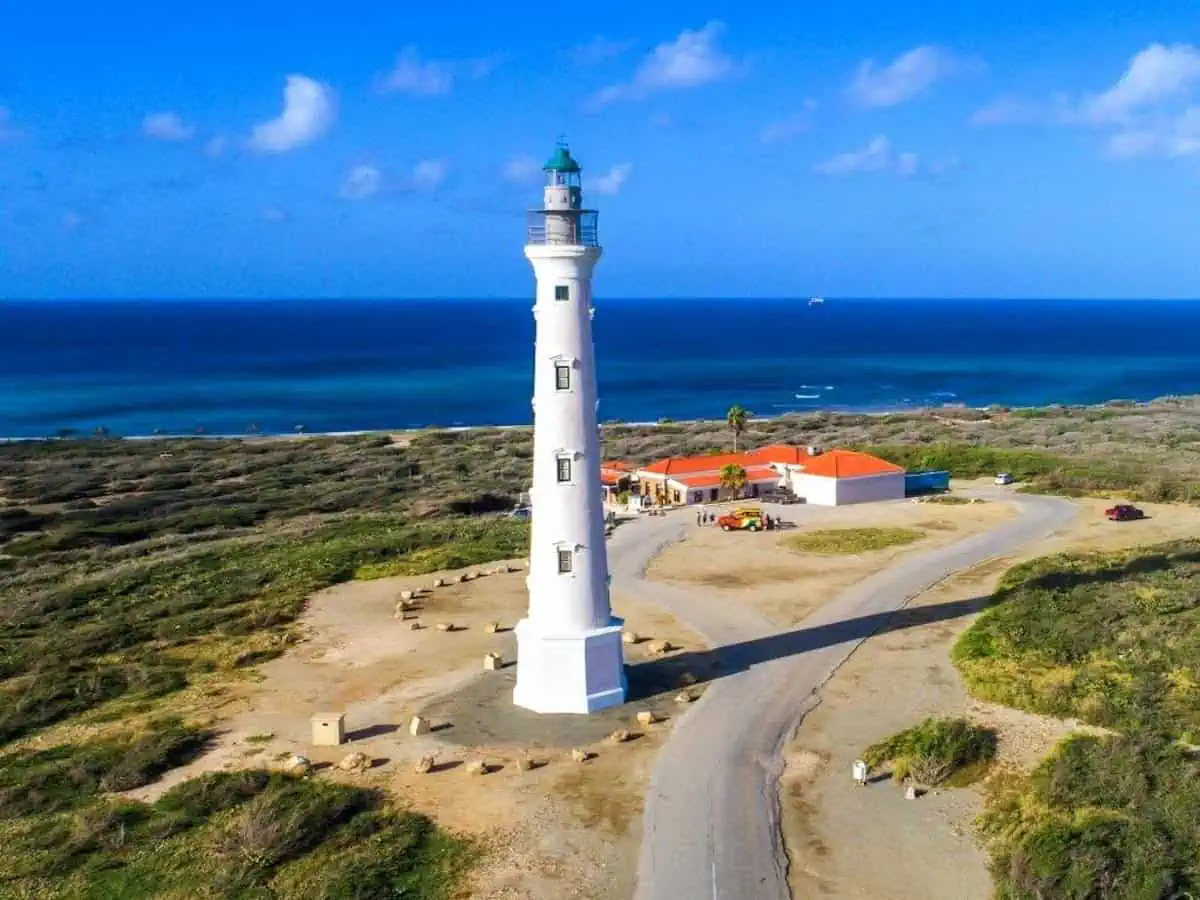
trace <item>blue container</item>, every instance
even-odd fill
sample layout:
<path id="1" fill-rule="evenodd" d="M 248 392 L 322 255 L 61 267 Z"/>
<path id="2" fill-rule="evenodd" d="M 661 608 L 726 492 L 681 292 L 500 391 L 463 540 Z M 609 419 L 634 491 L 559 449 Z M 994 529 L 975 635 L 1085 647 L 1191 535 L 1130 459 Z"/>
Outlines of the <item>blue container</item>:
<path id="1" fill-rule="evenodd" d="M 906 473 L 905 484 L 906 495 L 910 496 L 950 490 L 950 473 L 946 471 L 932 471 L 926 472 Z"/>

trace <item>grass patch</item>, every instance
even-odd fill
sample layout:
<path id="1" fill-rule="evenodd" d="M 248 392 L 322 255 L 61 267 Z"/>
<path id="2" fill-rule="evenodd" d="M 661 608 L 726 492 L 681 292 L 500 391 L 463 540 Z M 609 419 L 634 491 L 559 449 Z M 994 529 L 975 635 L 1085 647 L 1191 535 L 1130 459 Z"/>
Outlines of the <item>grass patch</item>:
<path id="1" fill-rule="evenodd" d="M 0 835 L 9 851 L 0 862 L 0 884 L 5 895 L 90 900 L 104 898 L 221 897 L 236 900 L 327 900 L 400 897 L 416 900 L 445 900 L 473 854 L 471 846 L 440 831 L 425 817 L 393 807 L 381 792 L 319 780 L 299 780 L 258 770 L 208 775 L 179 785 L 152 805 L 101 798 L 71 811 L 0 823 Z"/>
<path id="2" fill-rule="evenodd" d="M 1062 717 L 1072 717 L 1127 733 L 1148 731 L 1200 742 L 1200 541 L 1186 540 L 1117 553 L 1054 556 L 1018 566 L 1005 575 L 990 607 L 959 639 L 951 655 L 972 693 L 978 697 L 1022 709 Z"/>
<path id="3" fill-rule="evenodd" d="M 825 554 L 859 554 L 912 543 L 924 537 L 924 533 L 915 529 L 865 527 L 857 528 L 813 530 L 785 537 L 782 542 L 785 547 L 802 552 Z"/>
<path id="4" fill-rule="evenodd" d="M 1074 737 L 1061 744 L 1028 778 L 1015 779 L 994 791 L 979 825 L 991 852 L 993 876 L 1000 900 L 1041 900 L 1048 897 L 1076 900 L 1171 900 L 1200 895 L 1196 850 L 1200 827 L 1200 760 L 1177 744 L 1152 737 L 1112 737 Z"/>
<path id="5" fill-rule="evenodd" d="M 872 766 L 889 765 L 894 779 L 899 782 L 910 776 L 921 785 L 934 786 L 944 783 L 953 786 L 969 783 L 982 775 L 996 754 L 996 735 L 992 730 L 976 726 L 963 719 L 938 719 L 930 718 L 866 749 L 862 758 Z"/>
<path id="6" fill-rule="evenodd" d="M 962 505 L 974 503 L 982 503 L 987 501 L 981 498 L 968 498 L 960 495 L 945 493 L 947 494 L 940 494 L 930 495 L 923 498 L 921 502 L 948 505 Z"/>

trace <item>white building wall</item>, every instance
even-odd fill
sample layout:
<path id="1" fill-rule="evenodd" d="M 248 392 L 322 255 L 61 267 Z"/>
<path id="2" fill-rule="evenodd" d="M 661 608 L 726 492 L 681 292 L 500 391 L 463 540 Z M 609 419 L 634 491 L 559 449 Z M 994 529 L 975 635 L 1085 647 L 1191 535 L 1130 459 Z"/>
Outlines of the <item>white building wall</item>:
<path id="1" fill-rule="evenodd" d="M 804 499 L 807 504 L 826 506 L 838 506 L 838 494 L 837 479 L 807 474 L 800 472 L 792 472 L 792 489 L 796 496 Z"/>
<path id="2" fill-rule="evenodd" d="M 903 472 L 849 478 L 836 479 L 836 488 L 837 506 L 867 502 L 875 502 L 901 499 L 905 498 L 905 477 Z"/>

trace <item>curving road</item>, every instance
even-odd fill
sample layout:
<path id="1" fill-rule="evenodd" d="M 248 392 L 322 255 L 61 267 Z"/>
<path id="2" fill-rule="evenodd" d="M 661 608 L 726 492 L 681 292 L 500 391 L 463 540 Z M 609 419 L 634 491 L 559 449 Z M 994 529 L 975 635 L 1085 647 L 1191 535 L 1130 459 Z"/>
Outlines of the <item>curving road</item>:
<path id="1" fill-rule="evenodd" d="M 724 677 L 717 680 L 679 722 L 657 758 L 646 800 L 636 900 L 788 900 L 787 863 L 780 829 L 778 784 L 784 747 L 806 713 L 817 703 L 819 690 L 862 640 L 877 632 L 969 613 L 967 603 L 903 609 L 912 598 L 959 570 L 1014 551 L 1061 528 L 1076 515 L 1072 504 L 1053 498 L 984 491 L 1016 505 L 1018 518 L 950 545 L 907 557 L 849 588 L 805 619 L 798 628 L 784 633 L 756 613 L 696 591 L 676 589 L 644 578 L 646 566 L 664 547 L 686 535 L 692 517 L 687 511 L 665 517 L 648 517 L 614 532 L 609 551 L 614 587 L 664 607 L 717 647 Z M 819 515 L 821 511 L 789 506 L 787 516 L 802 521 Z"/>

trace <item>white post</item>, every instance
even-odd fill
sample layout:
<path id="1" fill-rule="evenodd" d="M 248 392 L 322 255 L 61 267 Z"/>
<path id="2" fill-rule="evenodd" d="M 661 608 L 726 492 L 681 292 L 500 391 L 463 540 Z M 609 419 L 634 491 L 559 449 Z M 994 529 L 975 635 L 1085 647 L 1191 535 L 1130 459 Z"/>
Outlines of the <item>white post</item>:
<path id="1" fill-rule="evenodd" d="M 545 229 L 524 248 L 536 275 L 534 394 L 534 444 L 528 616 L 517 624 L 518 662 L 514 704 L 542 713 L 587 713 L 625 702 L 625 687 L 620 620 L 611 616 L 598 434 L 596 374 L 591 329 L 591 275 L 602 249 L 580 229 L 580 190 L 569 182 L 579 169 L 563 147 L 548 164 L 543 215 Z"/>

